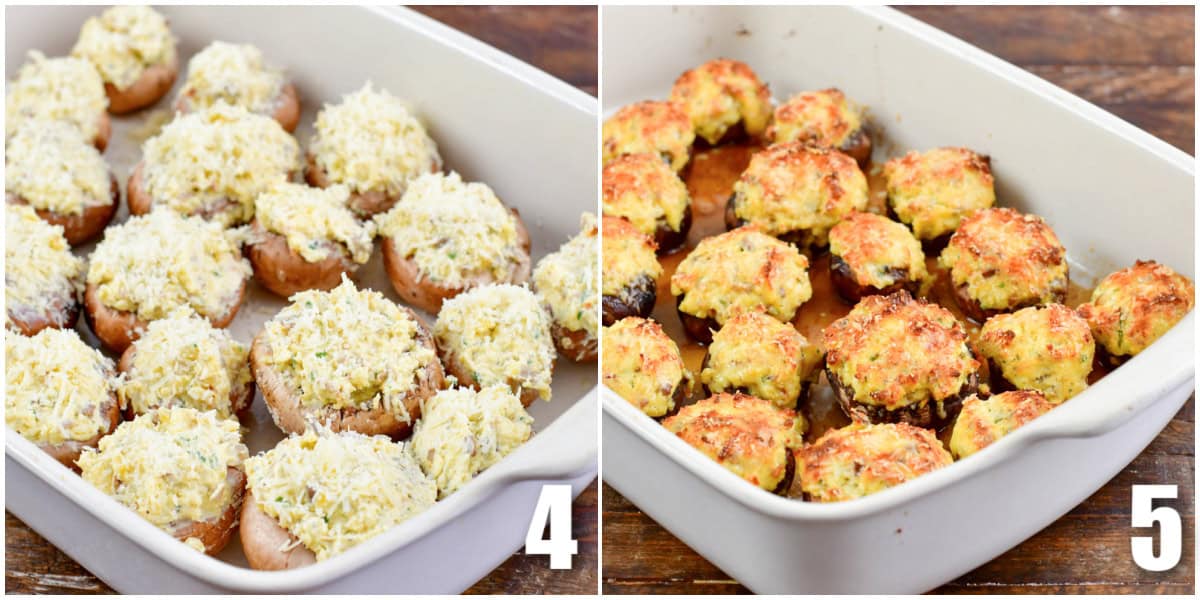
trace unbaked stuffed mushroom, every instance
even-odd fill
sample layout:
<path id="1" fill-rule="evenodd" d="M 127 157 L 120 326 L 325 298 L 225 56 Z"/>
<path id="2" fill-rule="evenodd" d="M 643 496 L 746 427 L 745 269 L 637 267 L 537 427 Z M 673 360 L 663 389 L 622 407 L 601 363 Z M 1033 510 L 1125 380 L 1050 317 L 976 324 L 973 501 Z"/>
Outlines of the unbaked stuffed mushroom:
<path id="1" fill-rule="evenodd" d="M 108 110 L 114 114 L 123 114 L 154 104 L 168 92 L 177 78 L 179 66 L 175 39 L 169 29 L 167 19 L 149 6 L 120 5 L 108 8 L 98 16 L 87 18 L 72 51 L 72 56 L 85 59 L 93 64 L 101 76 L 109 102 Z"/>
<path id="2" fill-rule="evenodd" d="M 73 57 L 47 58 L 40 52 L 30 51 L 28 61 L 20 69 L 15 80 L 8 84 L 6 99 L 6 139 L 30 120 L 43 121 L 63 121 L 77 130 L 83 138 L 103 153 L 111 135 L 111 123 L 107 112 L 108 101 L 101 76 L 89 61 Z"/>
<path id="3" fill-rule="evenodd" d="M 6 326 L 27 335 L 33 335 L 46 328 L 71 329 L 78 318 L 86 263 L 72 253 L 59 225 L 52 225 L 39 218 L 31 207 L 8 204 L 5 210 L 5 286 Z"/>
<path id="4" fill-rule="evenodd" d="M 598 349 L 598 312 L 600 297 L 597 289 L 600 275 L 597 239 L 598 225 L 594 214 L 584 213 L 581 219 L 581 231 L 556 251 L 542 258 L 534 269 L 532 280 L 534 290 L 548 306 L 552 319 L 552 338 L 560 353 L 576 362 L 595 361 Z"/>
<path id="5" fill-rule="evenodd" d="M 957 229 L 963 219 L 976 211 L 991 207 L 995 202 L 995 193 L 989 158 L 964 148 L 946 147 L 923 152 L 912 151 L 904 156 L 887 161 L 883 168 L 889 208 L 901 222 L 909 226 L 918 239 L 938 245 Z"/>
<path id="6" fill-rule="evenodd" d="M 852 305 L 867 295 L 887 295 L 903 289 L 915 297 L 919 296 L 932 281 L 926 266 L 926 259 L 920 243 L 905 226 L 880 215 L 864 212 L 855 212 L 845 217 L 829 231 L 830 260 L 829 265 L 831 282 L 841 297 Z"/>
<path id="7" fill-rule="evenodd" d="M 692 393 L 693 377 L 681 357 L 678 346 L 662 329 L 657 322 L 639 317 L 626 317 L 605 328 L 602 333 L 604 351 L 602 357 L 601 371 L 602 383 L 650 417 L 657 418 L 673 413 Z"/>
<path id="8" fill-rule="evenodd" d="M 676 172 L 681 172 L 690 161 L 691 149 L 695 136 L 690 119 L 681 106 L 672 102 L 652 101 L 644 101 L 622 107 L 602 125 L 602 140 L 603 160 L 605 164 L 624 155 L 645 153 L 656 154 Z"/>
<path id="9" fill-rule="evenodd" d="M 1132 266 L 1108 275 L 1094 288 L 1090 301 L 1080 306 L 1078 311 L 1088 322 L 1105 361 L 1114 366 L 1141 352 L 1186 316 L 1195 304 L 1195 288 L 1192 281 L 1164 265 L 1151 261 L 1138 261 Z"/>
<path id="10" fill-rule="evenodd" d="M 288 133 L 294 131 L 300 119 L 299 99 L 295 87 L 285 77 L 282 71 L 266 65 L 261 50 L 250 44 L 237 44 L 215 41 L 189 59 L 187 77 L 175 103 L 176 110 L 185 114 L 210 108 L 222 103 L 240 107 L 251 113 L 273 119 Z"/>
<path id="11" fill-rule="evenodd" d="M 866 120 L 860 108 L 848 99 L 840 89 L 832 88 L 823 90 L 798 93 L 776 108 L 772 122 L 767 131 L 767 138 L 773 143 L 800 142 L 809 145 L 837 150 L 853 158 L 861 168 L 870 160 L 872 144 L 866 128 Z"/>
<path id="12" fill-rule="evenodd" d="M 1095 343 L 1087 321 L 1075 311 L 1060 304 L 1050 304 L 1040 307 L 1030 307 L 1008 314 L 997 315 L 987 320 L 980 331 L 976 346 L 979 352 L 988 362 L 993 391 L 1011 389 L 1040 391 L 1052 404 L 1059 404 L 1086 389 L 1095 353 Z"/>
<path id="13" fill-rule="evenodd" d="M 822 352 L 791 325 L 760 312 L 748 312 L 733 317 L 715 334 L 705 356 L 699 378 L 708 393 L 736 392 L 751 395 L 768 401 L 780 408 L 796 408 L 798 402 L 806 398 L 810 387 L 819 377 Z"/>
<path id="14" fill-rule="evenodd" d="M 965 401 L 952 431 L 949 447 L 955 458 L 962 459 L 983 449 L 1022 426 L 1053 409 L 1056 404 L 1035 390 L 1017 390 L 1002 393 L 985 398 L 972 396 Z"/>
<path id="15" fill-rule="evenodd" d="M 624 155 L 606 164 L 602 172 L 602 203 L 604 215 L 625 218 L 640 231 L 653 237 L 659 254 L 666 254 L 681 248 L 686 241 L 692 222 L 690 197 L 686 185 L 665 163 L 652 154 Z"/>
<path id="16" fill-rule="evenodd" d="M 772 109 L 769 89 L 745 63 L 729 59 L 715 59 L 685 72 L 676 80 L 672 89 L 670 99 L 681 106 L 689 117 L 696 135 L 712 145 L 748 137 L 759 138 L 764 134 L 772 114 Z"/>
<path id="17" fill-rule="evenodd" d="M 859 423 L 829 431 L 797 453 L 797 474 L 803 499 L 816 502 L 835 502 L 864 497 L 901 484 L 951 464 L 954 459 L 931 430 L 902 423 L 868 424 Z"/>

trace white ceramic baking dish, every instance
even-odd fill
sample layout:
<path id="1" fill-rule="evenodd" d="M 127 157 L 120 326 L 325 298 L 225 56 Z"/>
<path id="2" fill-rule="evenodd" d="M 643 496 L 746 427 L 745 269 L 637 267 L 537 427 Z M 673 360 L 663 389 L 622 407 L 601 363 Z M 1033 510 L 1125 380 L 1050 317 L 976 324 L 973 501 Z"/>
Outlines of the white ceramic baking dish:
<path id="1" fill-rule="evenodd" d="M 747 61 L 780 99 L 801 90 L 836 86 L 864 105 L 886 139 L 875 160 L 915 148 L 960 144 L 992 155 L 999 203 L 1045 216 L 1070 252 L 1073 277 L 1084 282 L 1142 258 L 1160 260 L 1194 279 L 1194 159 L 1075 96 L 931 27 L 886 8 L 606 7 L 603 11 L 603 107 L 606 115 L 631 101 L 666 97 L 677 74 L 706 60 L 723 56 Z M 1190 314 L 1151 347 L 1077 397 L 977 455 L 903 485 L 863 499 L 828 506 L 781 498 L 744 483 L 606 389 L 603 393 L 603 478 L 649 515 L 749 589 L 764 593 L 917 593 L 936 587 L 999 555 L 1057 519 L 1112 478 L 1156 436 L 1186 400 L 1194 386 L 1194 314 Z M 644 52 L 649 39 L 655 40 L 652 56 Z"/>
<path id="2" fill-rule="evenodd" d="M 299 89 L 305 111 L 297 138 L 305 145 L 318 107 L 358 88 L 368 79 L 411 102 L 438 142 L 447 166 L 469 179 L 488 182 L 506 202 L 520 210 L 531 232 L 535 260 L 577 233 L 580 213 L 596 210 L 596 100 L 546 74 L 454 30 L 408 10 L 394 8 L 178 7 L 163 8 L 179 41 L 183 61 L 214 39 L 255 43 L 273 63 L 286 67 Z M 5 428 L 5 507 L 116 590 L 127 593 L 314 592 L 367 593 L 457 593 L 469 587 L 520 548 L 543 483 L 566 483 L 578 494 L 596 475 L 597 444 L 595 368 L 558 360 L 551 402 L 531 406 L 537 432 L 533 439 L 457 493 L 417 517 L 333 559 L 297 571 L 269 573 L 248 570 L 237 537 L 216 560 L 185 547 L 95 489 Z M 13 74 L 31 47 L 56 56 L 68 52 L 82 22 L 99 7 L 10 7 L 6 9 L 6 70 Z M 114 119 L 114 134 L 107 157 L 122 183 L 141 153 L 134 137 L 148 115 Z M 230 330 L 246 343 L 284 303 L 255 286 Z M 247 441 L 252 453 L 272 447 L 280 437 L 258 396 Z M 355 278 L 396 300 L 377 255 Z"/>

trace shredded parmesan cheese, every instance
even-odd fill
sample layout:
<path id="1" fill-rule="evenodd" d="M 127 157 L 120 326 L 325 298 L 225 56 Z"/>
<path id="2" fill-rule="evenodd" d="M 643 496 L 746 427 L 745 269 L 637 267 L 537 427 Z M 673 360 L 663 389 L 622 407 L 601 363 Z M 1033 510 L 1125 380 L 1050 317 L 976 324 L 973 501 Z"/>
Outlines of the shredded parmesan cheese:
<path id="1" fill-rule="evenodd" d="M 58 307 L 67 306 L 75 300 L 83 288 L 84 261 L 71 253 L 61 226 L 46 223 L 28 206 L 6 204 L 5 243 L 6 251 L 5 274 L 5 299 L 9 323 L 14 316 L 24 320 L 28 317 L 36 319 L 59 313 Z"/>
<path id="2" fill-rule="evenodd" d="M 74 330 L 44 329 L 31 338 L 6 331 L 5 340 L 6 362 L 5 412 L 6 424 L 19 434 L 36 443 L 57 444 L 69 441 L 87 441 L 107 431 L 111 422 L 104 408 L 112 406 L 115 378 L 112 361 L 82 341 Z"/>
<path id="3" fill-rule="evenodd" d="M 180 97 L 186 100 L 191 110 L 203 110 L 221 103 L 235 105 L 257 114 L 269 114 L 274 111 L 279 101 L 281 90 L 285 83 L 284 72 L 265 66 L 261 50 L 252 45 L 215 41 L 190 59 L 187 78 L 180 92 Z"/>
<path id="4" fill-rule="evenodd" d="M 349 190 L 345 186 L 337 185 L 322 189 L 291 183 L 281 183 L 258 197 L 255 203 L 257 220 L 268 231 L 285 236 L 289 247 L 309 262 L 319 262 L 327 258 L 332 250 L 330 242 L 341 244 L 355 263 L 365 264 L 371 256 L 376 225 L 372 222 L 360 223 L 348 207 Z"/>
<path id="5" fill-rule="evenodd" d="M 92 64 L 82 59 L 66 57 L 48 59 L 39 51 L 29 51 L 29 61 L 20 68 L 16 80 L 8 85 L 6 103 L 6 137 L 18 130 L 23 122 L 32 119 L 65 121 L 78 129 L 85 139 L 92 140 L 98 135 L 100 121 L 107 110 L 108 102 L 101 77 Z"/>
<path id="6" fill-rule="evenodd" d="M 550 308 L 553 319 L 563 328 L 572 331 L 586 331 L 588 339 L 595 339 L 598 331 L 599 277 L 596 216 L 586 212 L 581 218 L 581 232 L 566 243 L 557 251 L 546 256 L 540 261 L 533 273 L 534 287 Z M 565 337 L 561 342 L 567 348 L 571 348 L 572 342 Z"/>
<path id="7" fill-rule="evenodd" d="M 113 201 L 110 174 L 101 153 L 73 127 L 68 123 L 59 121 L 29 120 L 7 141 L 5 173 L 6 193 L 18 196 L 37 209 L 46 210 L 62 215 L 81 215 L 85 207 L 111 205 Z"/>
<path id="8" fill-rule="evenodd" d="M 105 82 L 112 84 L 118 91 L 131 87 L 149 66 L 170 64 L 176 59 L 176 43 L 163 16 L 148 6 L 120 5 L 105 10 L 100 16 L 86 19 L 71 55 L 88 60 L 96 67 Z"/>

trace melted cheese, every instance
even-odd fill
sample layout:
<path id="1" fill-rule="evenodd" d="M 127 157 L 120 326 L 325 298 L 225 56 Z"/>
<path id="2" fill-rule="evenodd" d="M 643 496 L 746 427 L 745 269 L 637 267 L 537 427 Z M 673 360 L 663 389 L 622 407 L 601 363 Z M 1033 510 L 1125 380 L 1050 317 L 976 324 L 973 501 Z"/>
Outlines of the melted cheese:
<path id="1" fill-rule="evenodd" d="M 761 226 L 765 233 L 777 235 L 800 231 L 811 246 L 824 246 L 827 242 L 829 230 L 848 214 L 866 209 L 868 201 L 868 186 L 866 178 L 853 159 L 839 152 L 806 146 L 799 142 L 775 145 L 753 155 L 748 166 L 733 187 L 736 201 L 735 214 L 739 219 Z"/>
<path id="2" fill-rule="evenodd" d="M 283 71 L 265 66 L 262 51 L 252 45 L 214 41 L 188 61 L 188 74 L 180 93 L 191 111 L 202 110 L 221 104 L 237 106 L 255 114 L 268 115 L 276 110 L 285 81 Z"/>
<path id="3" fill-rule="evenodd" d="M 889 204 L 901 221 L 911 226 L 916 237 L 923 240 L 930 240 L 953 232 L 963 218 L 978 210 L 990 207 L 995 203 L 993 179 L 987 158 L 963 148 L 939 148 L 922 153 L 914 151 L 902 157 L 888 160 L 883 169 Z"/>
<path id="4" fill-rule="evenodd" d="M 655 282 L 662 273 L 662 267 L 656 257 L 656 245 L 651 237 L 641 232 L 625 219 L 605 216 L 602 220 L 602 295 L 620 298 L 628 305 L 628 295 L 636 283 L 645 278 Z"/>
<path id="5" fill-rule="evenodd" d="M 221 418 L 214 412 L 183 408 L 171 408 L 151 412 L 119 426 L 116 431 L 100 440 L 99 451 L 86 449 L 77 461 L 84 479 L 155 525 L 168 531 L 191 522 L 201 522 L 219 518 L 233 500 L 238 491 L 228 473 L 229 468 L 239 468 L 249 453 L 242 441 L 239 422 Z"/>
<path id="6" fill-rule="evenodd" d="M 700 374 L 700 379 L 712 393 L 740 391 L 771 402 L 779 408 L 794 408 L 805 384 L 812 382 L 819 374 L 816 370 L 821 360 L 822 353 L 793 327 L 761 313 L 743 313 L 731 319 L 714 335 L 708 350 L 706 365 Z"/>
<path id="7" fill-rule="evenodd" d="M 118 90 L 124 90 L 133 85 L 147 68 L 154 65 L 167 65 L 173 63 L 176 57 L 176 42 L 168 27 L 167 20 L 159 13 L 147 6 L 112 6 L 96 17 L 91 17 L 85 21 L 71 54 L 89 61 L 96 67 L 104 81 L 111 84 Z"/>
<path id="8" fill-rule="evenodd" d="M 764 133 L 772 114 L 769 89 L 748 66 L 741 62 L 727 59 L 716 59 L 683 73 L 674 83 L 670 99 L 684 107 L 697 134 L 711 144 L 716 144 L 724 135 L 729 128 L 741 121 L 748 136 L 759 137 Z"/>
<path id="9" fill-rule="evenodd" d="M 339 244 L 355 263 L 363 264 L 367 262 L 372 252 L 375 227 L 373 222 L 360 223 L 348 207 L 349 190 L 345 186 L 337 185 L 322 189 L 291 183 L 280 183 L 256 198 L 255 204 L 256 218 L 265 230 L 284 236 L 289 247 L 307 261 L 313 263 L 325 260 L 336 248 L 331 243 Z"/>
<path id="10" fill-rule="evenodd" d="M 73 303 L 83 288 L 84 260 L 71 253 L 61 226 L 50 224 L 40 219 L 30 206 L 6 204 L 5 227 L 6 260 L 5 265 L 5 294 L 8 319 L 10 323 L 14 316 L 22 320 L 43 318 L 61 314 L 61 308 Z"/>
<path id="11" fill-rule="evenodd" d="M 535 390 L 543 400 L 551 400 L 551 375 L 556 354 L 550 334 L 550 317 L 535 295 L 524 287 L 506 284 L 480 286 L 444 302 L 433 331 L 439 347 L 455 356 L 460 365 L 471 373 L 479 386 L 506 385 L 515 390 Z"/>
<path id="12" fill-rule="evenodd" d="M 107 409 L 112 407 L 115 378 L 112 361 L 82 341 L 75 331 L 49 328 L 41 331 L 32 338 L 6 331 L 5 340 L 6 363 L 5 412 L 6 424 L 23 437 L 40 444 L 58 444 L 69 441 L 87 441 L 107 431 L 111 423 Z"/>
<path id="13" fill-rule="evenodd" d="M 627 317 L 602 330 L 603 350 L 601 368 L 603 384 L 651 417 L 660 417 L 675 409 L 675 398 L 689 398 L 692 392 L 693 378 L 682 359 L 676 343 L 664 333 L 660 325 L 654 321 L 637 317 Z"/>
<path id="14" fill-rule="evenodd" d="M 1083 391 L 1088 385 L 1087 381 L 1092 368 L 1095 344 L 1087 322 L 1074 311 L 1060 304 L 1050 304 L 1044 307 L 1029 307 L 1010 314 L 1000 314 L 989 319 L 983 326 L 978 337 L 977 348 L 982 356 L 992 360 L 1001 370 L 1005 379 L 1019 389 L 1041 391 L 1052 404 L 1058 404 Z"/>
<path id="15" fill-rule="evenodd" d="M 602 140 L 603 162 L 606 164 L 619 157 L 629 154 L 649 153 L 659 155 L 676 172 L 681 171 L 688 162 L 695 136 L 690 119 L 680 106 L 671 102 L 643 101 L 623 107 L 602 124 Z"/>
<path id="16" fill-rule="evenodd" d="M 1090 301 L 1079 307 L 1079 312 L 1088 322 L 1096 339 L 1112 356 L 1130 356 L 1138 354 L 1174 326 L 1193 308 L 1195 301 L 1195 288 L 1192 281 L 1168 267 L 1154 262 L 1138 260 L 1134 266 L 1109 274 L 1094 288 Z"/>
<path id="17" fill-rule="evenodd" d="M 686 185 L 666 164 L 653 154 L 637 154 L 623 156 L 605 165 L 602 174 L 603 215 L 625 218 L 647 235 L 654 235 L 655 231 L 664 224 L 673 231 L 680 231 L 683 219 L 690 206 L 690 199 Z"/>
<path id="18" fill-rule="evenodd" d="M 259 507 L 315 554 L 317 561 L 325 560 L 386 531 L 432 506 L 438 497 L 435 483 L 424 475 L 406 445 L 394 443 L 384 436 L 367 436 L 354 432 L 331 433 L 323 429 L 318 431 L 310 429 L 302 435 L 287 437 L 272 449 L 246 460 L 247 485 Z M 278 551 L 290 550 L 293 545 L 286 545 Z"/>
<path id="19" fill-rule="evenodd" d="M 107 166 L 99 151 L 72 126 L 66 122 L 29 120 L 6 142 L 6 160 L 5 169 L 6 193 L 19 196 L 36 209 L 47 210 L 62 215 L 81 215 L 86 207 L 111 205 L 113 200 L 110 176 Z"/>
<path id="20" fill-rule="evenodd" d="M 262 341 L 267 347 L 265 364 L 276 369 L 304 406 L 372 410 L 382 407 L 403 422 L 411 422 L 403 399 L 423 382 L 426 367 L 437 359 L 434 350 L 420 339 L 423 333 L 422 326 L 411 312 L 402 309 L 377 291 L 356 289 L 352 281 L 344 276 L 342 283 L 331 291 L 307 290 L 291 296 L 291 303 L 264 325 Z"/>
<path id="21" fill-rule="evenodd" d="M 240 395 L 252 381 L 248 360 L 248 348 L 233 339 L 227 331 L 215 328 L 206 320 L 179 311 L 175 315 L 150 323 L 146 331 L 132 346 L 133 357 L 117 390 L 123 405 L 130 406 L 135 414 L 142 414 L 159 408 L 182 407 L 214 411 L 223 419 L 235 417 L 231 397 L 236 391 Z"/>
<path id="22" fill-rule="evenodd" d="M 823 332 L 827 352 L 826 365 L 841 382 L 853 391 L 855 401 L 866 405 L 881 406 L 889 410 L 947 399 L 957 394 L 980 365 L 972 356 L 963 327 L 949 311 L 937 305 L 914 300 L 904 291 L 887 296 L 869 296 L 861 300 L 847 316 L 832 323 Z"/>
<path id="23" fill-rule="evenodd" d="M 715 319 L 720 325 L 739 312 L 763 311 L 781 321 L 789 321 L 801 305 L 813 296 L 808 274 L 808 259 L 794 247 L 765 234 L 756 226 L 750 225 L 716 236 L 704 239 L 680 264 L 671 279 L 671 294 L 682 297 L 678 310 L 697 317 Z"/>
<path id="24" fill-rule="evenodd" d="M 960 459 L 975 453 L 1052 409 L 1056 405 L 1035 391 L 1010 391 L 983 399 L 973 395 L 965 401 L 953 429 L 949 445 L 951 451 L 956 458 Z"/>
<path id="25" fill-rule="evenodd" d="M 1039 216 L 1022 214 L 1010 208 L 993 208 L 979 211 L 964 219 L 939 258 L 939 264 L 950 271 L 953 286 L 966 286 L 967 293 L 985 309 L 1006 309 L 1032 304 L 1043 304 L 1063 299 L 1067 287 L 1068 269 L 1065 250 L 1052 230 Z"/>
<path id="26" fill-rule="evenodd" d="M 123 224 L 107 228 L 104 239 L 91 254 L 86 282 L 97 287 L 99 300 L 111 309 L 136 313 L 137 318 L 146 322 L 166 317 L 178 307 L 185 307 L 210 320 L 227 314 L 252 272 L 249 262 L 244 258 L 234 234 L 197 217 L 182 217 L 171 211 L 157 211 L 145 216 L 131 218 Z"/>
<path id="27" fill-rule="evenodd" d="M 598 264 L 597 227 L 595 215 L 586 212 L 581 218 L 581 232 L 561 246 L 559 250 L 542 258 L 533 272 L 533 283 L 537 292 L 549 307 L 554 321 L 565 330 L 587 332 L 587 339 L 594 340 L 598 332 L 599 322 L 598 311 L 600 300 L 598 290 L 600 273 Z M 571 348 L 574 342 L 565 337 L 559 343 L 566 348 Z"/>
<path id="28" fill-rule="evenodd" d="M 730 471 L 754 485 L 769 491 L 774 489 L 785 479 L 788 456 L 792 450 L 802 446 L 802 436 L 807 427 L 804 417 L 790 409 L 780 409 L 765 400 L 741 394 L 718 394 L 682 408 L 676 414 L 662 421 L 664 427 Z"/>
<path id="29" fill-rule="evenodd" d="M 883 289 L 901 280 L 925 281 L 929 279 L 924 253 L 921 244 L 906 227 L 885 217 L 865 212 L 855 212 L 847 216 L 829 231 L 830 254 L 839 257 L 849 265 L 858 284 Z"/>
<path id="30" fill-rule="evenodd" d="M 776 108 L 773 121 L 767 132 L 768 137 L 773 143 L 792 142 L 796 141 L 825 148 L 837 149 L 844 147 L 851 137 L 862 130 L 865 122 L 861 110 L 850 102 L 840 90 L 833 88 L 825 90 L 802 92 L 791 97 L 788 101 Z"/>
<path id="31" fill-rule="evenodd" d="M 820 502 L 834 502 L 863 497 L 897 485 L 951 464 L 953 459 L 932 431 L 901 423 L 897 424 L 857 424 L 829 431 L 815 442 L 797 453 L 797 471 L 802 490 L 810 500 Z"/>
<path id="32" fill-rule="evenodd" d="M 92 64 L 82 59 L 67 57 L 48 59 L 39 51 L 30 51 L 28 61 L 19 69 L 16 80 L 7 85 L 6 110 L 6 138 L 19 129 L 28 120 L 54 120 L 67 122 L 78 130 L 86 140 L 93 140 L 98 134 L 100 121 L 108 107 L 108 101 L 100 75 Z"/>
<path id="33" fill-rule="evenodd" d="M 440 391 L 425 403 L 422 416 L 415 427 L 411 442 L 411 449 L 425 474 L 437 483 L 440 498 L 444 498 L 464 486 L 475 476 L 498 462 L 530 438 L 534 419 L 526 411 L 517 397 L 506 386 L 494 386 L 477 391 L 470 389 L 452 389 Z"/>
<path id="34" fill-rule="evenodd" d="M 228 226 L 249 222 L 254 216 L 254 201 L 258 195 L 288 180 L 291 173 L 299 169 L 300 154 L 297 141 L 272 119 L 221 102 L 206 110 L 179 116 L 143 145 L 143 172 L 144 188 L 156 205 L 163 205 L 185 215 L 201 214 Z"/>
<path id="35" fill-rule="evenodd" d="M 314 138 L 309 146 L 317 165 L 325 170 L 331 182 L 345 184 L 355 192 L 384 191 L 391 197 L 402 194 L 410 181 L 422 174 L 437 170 L 441 162 L 435 142 L 429 137 L 424 127 L 406 108 L 402 101 L 383 90 L 375 91 L 369 81 L 360 91 L 343 97 L 341 105 L 325 105 L 316 118 Z"/>
<path id="36" fill-rule="evenodd" d="M 413 180 L 400 201 L 387 212 L 375 218 L 380 234 L 391 238 L 399 255 L 415 262 L 422 277 L 444 287 L 466 287 L 480 281 L 510 281 L 519 263 L 529 257 L 518 234 L 516 216 L 504 206 L 489 186 L 478 182 L 464 182 L 457 173 L 433 173 L 423 175 Z"/>

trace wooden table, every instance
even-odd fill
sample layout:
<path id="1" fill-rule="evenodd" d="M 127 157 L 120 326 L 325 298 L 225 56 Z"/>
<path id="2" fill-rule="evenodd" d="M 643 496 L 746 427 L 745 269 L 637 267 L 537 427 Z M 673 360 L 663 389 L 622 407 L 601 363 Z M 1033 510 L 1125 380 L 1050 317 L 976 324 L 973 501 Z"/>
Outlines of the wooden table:
<path id="1" fill-rule="evenodd" d="M 595 7 L 430 7 L 417 7 L 421 12 L 463 31 L 540 68 L 593 95 L 597 89 L 597 15 Z M 597 486 L 594 481 L 573 504 L 573 532 L 580 545 L 571 571 L 551 571 L 546 556 L 525 556 L 521 550 L 470 589 L 467 593 L 498 594 L 595 594 L 598 584 L 597 515 Z M 5 583 L 6 593 L 114 593 L 111 589 L 6 511 Z"/>
<path id="2" fill-rule="evenodd" d="M 1195 584 L 1194 397 L 1135 461 L 1097 493 L 1054 524 L 1007 553 L 935 591 L 951 593 L 1192 593 Z M 905 7 L 903 11 L 1016 64 L 1112 112 L 1185 151 L 1194 154 L 1194 24 L 1192 7 L 1113 8 L 1101 7 Z M 747 592 L 744 588 L 647 517 L 612 488 L 603 487 L 603 588 L 606 593 L 659 593 L 690 594 Z M 1172 504 L 1184 517 L 1184 558 L 1176 568 L 1163 573 L 1150 573 L 1137 568 L 1130 557 L 1130 535 L 1146 535 L 1129 527 L 1131 484 L 1179 484 L 1181 497 Z"/>

